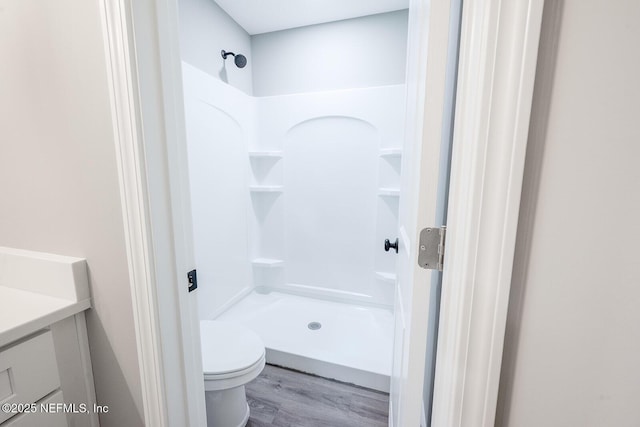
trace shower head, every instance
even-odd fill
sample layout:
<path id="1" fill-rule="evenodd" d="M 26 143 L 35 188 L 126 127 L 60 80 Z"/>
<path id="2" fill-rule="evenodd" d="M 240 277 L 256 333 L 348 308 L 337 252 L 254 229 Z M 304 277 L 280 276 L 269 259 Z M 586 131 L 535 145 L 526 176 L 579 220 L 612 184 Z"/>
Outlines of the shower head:
<path id="1" fill-rule="evenodd" d="M 227 56 L 231 55 L 234 56 L 234 61 L 235 65 L 239 68 L 243 68 L 247 65 L 247 60 L 245 56 L 241 54 L 236 54 L 232 52 L 226 52 L 225 50 L 221 50 L 221 55 L 224 60 L 226 60 Z"/>
<path id="2" fill-rule="evenodd" d="M 247 62 L 247 60 L 245 56 L 241 54 L 237 54 L 239 55 L 235 55 L 234 59 L 235 65 L 239 68 L 243 68 L 246 66 Z"/>

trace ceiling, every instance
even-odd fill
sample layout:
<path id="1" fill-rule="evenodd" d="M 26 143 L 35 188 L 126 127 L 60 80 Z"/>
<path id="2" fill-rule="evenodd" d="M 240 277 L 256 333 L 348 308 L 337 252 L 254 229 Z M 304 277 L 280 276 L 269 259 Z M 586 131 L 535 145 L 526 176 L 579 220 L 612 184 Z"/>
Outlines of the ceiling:
<path id="1" fill-rule="evenodd" d="M 409 7 L 409 0 L 215 0 L 217 4 L 251 35 L 310 25 L 405 9 Z"/>

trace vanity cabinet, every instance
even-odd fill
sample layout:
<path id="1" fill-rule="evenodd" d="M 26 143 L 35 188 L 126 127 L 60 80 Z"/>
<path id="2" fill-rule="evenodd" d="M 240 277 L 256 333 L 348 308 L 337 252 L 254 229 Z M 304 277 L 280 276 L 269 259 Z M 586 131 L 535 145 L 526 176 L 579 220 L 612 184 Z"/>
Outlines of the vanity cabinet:
<path id="1" fill-rule="evenodd" d="M 0 247 L 0 427 L 98 427 L 99 425 L 85 318 L 85 310 L 90 308 L 88 281 L 85 261 L 81 259 Z"/>
<path id="2" fill-rule="evenodd" d="M 98 426 L 98 414 L 94 413 L 95 397 L 84 313 L 79 313 L 68 317 L 25 337 L 0 348 L 0 404 L 9 406 L 9 411 L 0 410 L 0 427 L 91 427 Z"/>
<path id="3" fill-rule="evenodd" d="M 0 422 L 4 422 L 17 412 L 27 410 L 19 407 L 25 403 L 31 404 L 60 389 L 60 381 L 52 335 L 51 331 L 44 330 L 34 336 L 29 337 L 0 351 L 0 399 L 3 403 L 0 412 Z"/>

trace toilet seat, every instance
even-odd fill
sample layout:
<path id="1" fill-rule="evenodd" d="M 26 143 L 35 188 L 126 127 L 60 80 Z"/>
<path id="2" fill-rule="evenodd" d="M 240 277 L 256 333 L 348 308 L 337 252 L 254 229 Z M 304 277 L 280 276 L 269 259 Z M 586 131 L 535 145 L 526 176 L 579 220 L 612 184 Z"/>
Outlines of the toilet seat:
<path id="1" fill-rule="evenodd" d="M 203 369 L 206 391 L 224 390 L 243 385 L 256 378 L 264 368 L 265 362 L 265 348 L 263 342 L 257 334 L 243 326 L 228 322 L 204 320 L 200 322 Z"/>

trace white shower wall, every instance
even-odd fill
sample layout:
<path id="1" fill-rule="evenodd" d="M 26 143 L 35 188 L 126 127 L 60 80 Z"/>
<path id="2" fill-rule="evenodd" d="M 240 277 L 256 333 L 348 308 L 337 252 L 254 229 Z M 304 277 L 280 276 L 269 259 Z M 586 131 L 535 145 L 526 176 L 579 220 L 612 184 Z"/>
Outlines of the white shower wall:
<path id="1" fill-rule="evenodd" d="M 211 318 L 252 289 L 251 268 L 248 243 L 248 171 L 247 152 L 253 118 L 253 98 L 198 69 L 183 62 L 183 77 L 187 139 L 195 257 L 199 284 L 198 291 L 199 314 L 201 319 Z"/>
<path id="2" fill-rule="evenodd" d="M 191 188 L 192 192 L 196 259 L 199 277 L 201 318 L 214 317 L 254 287 L 279 290 L 346 301 L 391 306 L 393 302 L 395 254 L 383 252 L 384 238 L 396 239 L 397 231 L 398 192 L 400 177 L 400 152 L 404 110 L 404 85 L 399 85 L 255 98 L 236 90 L 187 64 L 183 64 L 186 98 Z"/>
<path id="3" fill-rule="evenodd" d="M 256 225 L 252 234 L 263 236 L 255 254 L 265 251 L 284 261 L 282 277 L 275 276 L 264 285 L 310 294 L 390 306 L 393 300 L 393 283 L 389 280 L 395 269 L 395 254 L 383 252 L 384 237 L 394 239 L 397 234 L 397 218 L 398 198 L 395 192 L 399 186 L 399 157 L 379 155 L 400 147 L 403 118 L 404 84 L 378 87 L 257 98 L 257 129 L 260 137 L 251 141 L 255 150 L 277 150 L 283 153 L 280 178 L 283 186 L 282 203 L 274 204 Z M 386 195 L 379 195 L 381 188 L 388 190 Z"/>

